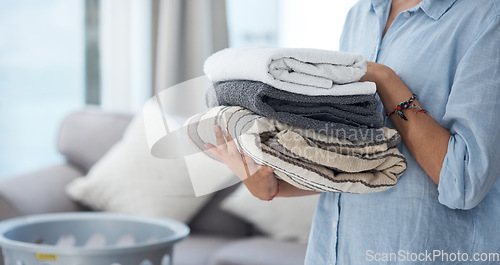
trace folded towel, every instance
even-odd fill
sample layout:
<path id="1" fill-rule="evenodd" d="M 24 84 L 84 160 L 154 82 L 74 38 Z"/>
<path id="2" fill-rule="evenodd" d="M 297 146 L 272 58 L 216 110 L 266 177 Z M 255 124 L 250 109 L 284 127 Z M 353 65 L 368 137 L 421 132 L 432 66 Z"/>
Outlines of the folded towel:
<path id="1" fill-rule="evenodd" d="M 260 116 L 242 107 L 229 107 L 220 106 L 211 109 L 204 113 L 194 116 L 185 123 L 191 141 L 201 150 L 205 152 L 204 143 L 216 144 L 213 125 L 218 124 L 233 137 L 239 149 L 248 155 L 258 163 L 268 165 L 276 169 L 275 173 L 278 177 L 299 188 L 307 190 L 358 193 L 367 193 L 385 190 L 395 185 L 406 168 L 406 159 L 395 146 L 400 142 L 400 136 L 396 131 L 388 128 L 380 129 L 385 133 L 377 139 L 368 139 L 361 141 L 351 141 L 343 140 L 317 132 L 312 132 L 271 119 Z"/>
<path id="2" fill-rule="evenodd" d="M 207 76 L 214 82 L 234 80 L 247 80 L 260 81 L 282 90 L 305 95 L 346 95 L 373 94 L 377 91 L 375 84 L 370 82 L 356 82 L 366 73 L 366 59 L 361 55 L 332 51 L 312 49 L 276 48 L 266 47 L 241 47 L 224 49 L 212 55 L 205 61 L 204 70 Z"/>
<path id="3" fill-rule="evenodd" d="M 383 124 L 383 117 L 381 113 L 377 111 L 378 101 L 371 95 L 333 96 L 308 96 L 279 90 L 261 82 L 242 80 L 238 81 L 229 81 L 214 84 L 214 88 L 209 88 L 209 91 L 214 89 L 218 101 L 210 100 L 212 104 L 216 102 L 221 105 L 232 106 L 241 106 L 250 110 L 262 116 L 277 120 L 292 125 L 303 128 L 312 129 L 318 131 L 323 131 L 327 134 L 336 135 L 337 130 L 344 132 L 354 132 L 358 135 L 362 134 L 373 133 L 369 128 L 380 128 Z M 208 96 L 214 92 L 208 92 Z M 214 105 L 209 105 L 209 107 L 214 107 Z"/>

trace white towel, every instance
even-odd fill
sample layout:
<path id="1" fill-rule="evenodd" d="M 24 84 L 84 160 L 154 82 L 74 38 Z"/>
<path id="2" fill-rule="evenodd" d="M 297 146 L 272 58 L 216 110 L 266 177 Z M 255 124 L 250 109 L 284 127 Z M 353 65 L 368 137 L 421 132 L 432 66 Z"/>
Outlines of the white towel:
<path id="1" fill-rule="evenodd" d="M 357 82 L 366 73 L 366 60 L 362 55 L 333 51 L 314 49 L 255 47 L 227 48 L 214 54 L 205 61 L 204 70 L 209 79 L 216 83 L 217 82 L 232 80 L 250 80 L 263 82 L 276 88 L 290 92 L 314 96 L 323 95 L 346 95 L 373 94 L 377 91 L 375 84 L 371 82 Z"/>

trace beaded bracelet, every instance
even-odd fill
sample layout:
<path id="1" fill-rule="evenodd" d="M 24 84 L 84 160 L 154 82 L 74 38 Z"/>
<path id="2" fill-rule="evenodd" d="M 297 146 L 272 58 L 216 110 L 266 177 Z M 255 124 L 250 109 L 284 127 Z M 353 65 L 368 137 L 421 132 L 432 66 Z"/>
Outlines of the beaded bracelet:
<path id="1" fill-rule="evenodd" d="M 403 110 L 408 109 L 413 109 L 415 112 L 420 113 L 427 113 L 427 111 L 421 107 L 416 105 L 417 104 L 412 104 L 413 102 L 417 97 L 414 93 L 408 101 L 404 101 L 398 104 L 395 109 L 391 112 L 384 115 L 389 116 L 395 113 L 397 113 L 402 119 L 406 121 L 408 120 L 405 115 L 404 116 Z"/>

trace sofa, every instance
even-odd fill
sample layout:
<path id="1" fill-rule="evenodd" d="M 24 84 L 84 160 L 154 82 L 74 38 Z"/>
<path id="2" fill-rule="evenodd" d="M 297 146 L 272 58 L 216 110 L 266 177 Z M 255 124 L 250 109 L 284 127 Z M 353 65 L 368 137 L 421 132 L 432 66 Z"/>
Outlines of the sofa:
<path id="1" fill-rule="evenodd" d="M 131 114 L 108 112 L 92 108 L 70 113 L 62 122 L 58 136 L 57 145 L 58 150 L 65 159 L 64 163 L 52 166 L 33 172 L 0 180 L 0 220 L 27 215 L 58 212 L 91 211 L 92 210 L 70 199 L 65 192 L 65 186 L 74 179 L 84 176 L 91 168 L 122 136 L 132 118 Z M 286 265 L 303 264 L 306 250 L 306 244 L 290 241 L 276 240 L 266 235 L 253 225 L 238 217 L 220 209 L 219 203 L 239 186 L 235 185 L 216 192 L 188 223 L 191 233 L 187 238 L 177 244 L 174 249 L 174 265 Z"/>

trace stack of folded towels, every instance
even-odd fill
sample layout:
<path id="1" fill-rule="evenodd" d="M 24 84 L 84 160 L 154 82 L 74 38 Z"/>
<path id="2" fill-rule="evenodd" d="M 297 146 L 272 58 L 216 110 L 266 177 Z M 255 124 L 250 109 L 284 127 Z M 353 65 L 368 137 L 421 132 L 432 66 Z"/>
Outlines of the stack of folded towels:
<path id="1" fill-rule="evenodd" d="M 277 177 L 297 187 L 305 190 L 365 193 L 385 190 L 395 185 L 406 168 L 406 160 L 396 147 L 400 140 L 399 134 L 394 130 L 383 127 L 383 116 L 377 110 L 378 102 L 375 98 L 376 86 L 370 82 L 358 82 L 366 71 L 366 61 L 362 55 L 313 49 L 294 49 L 261 47 L 227 48 L 207 58 L 203 69 L 214 85 L 208 89 L 207 103 L 210 108 L 207 112 L 193 116 L 186 123 L 185 127 L 191 141 L 206 154 L 214 158 L 204 147 L 205 143 L 216 144 L 214 125 L 218 125 L 231 135 L 239 149 L 257 162 L 275 168 Z"/>

